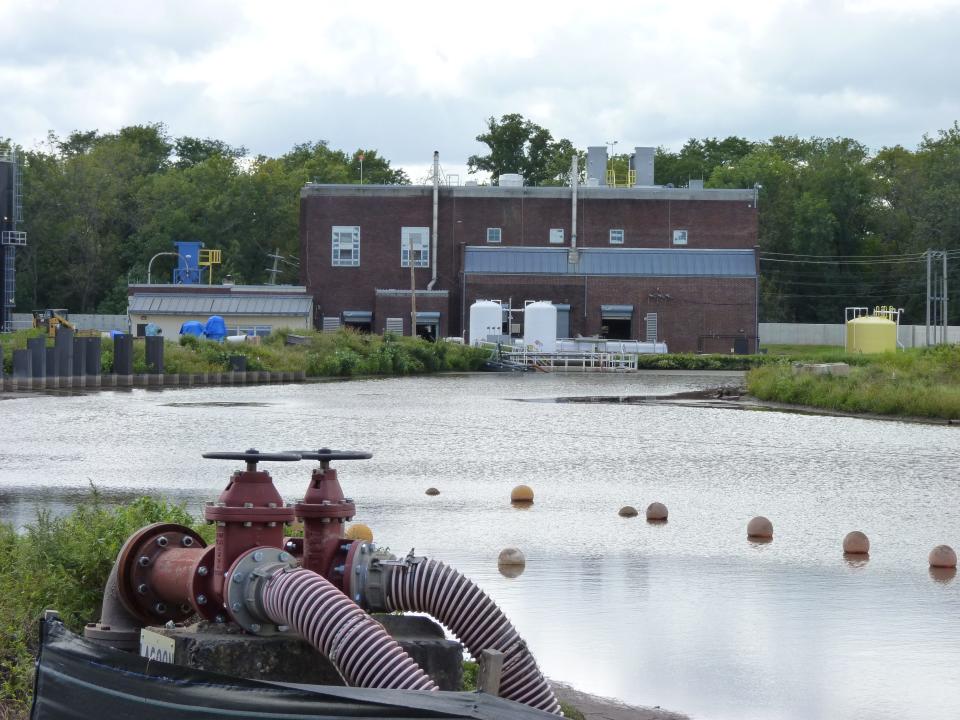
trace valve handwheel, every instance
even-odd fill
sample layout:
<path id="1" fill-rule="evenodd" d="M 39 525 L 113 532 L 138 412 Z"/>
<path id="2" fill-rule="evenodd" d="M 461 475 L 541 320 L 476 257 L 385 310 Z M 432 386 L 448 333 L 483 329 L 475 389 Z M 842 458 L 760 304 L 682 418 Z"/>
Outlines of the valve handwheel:
<path id="1" fill-rule="evenodd" d="M 335 450 L 328 448 L 321 448 L 317 450 L 292 450 L 284 452 L 299 455 L 302 459 L 318 460 L 324 463 L 327 463 L 332 460 L 359 460 L 372 458 L 372 453 L 364 451 Z"/>
<path id="2" fill-rule="evenodd" d="M 202 457 L 206 459 L 241 460 L 247 463 L 247 472 L 256 472 L 256 463 L 264 461 L 297 461 L 301 460 L 301 454 L 294 452 L 276 452 L 272 453 L 259 451 L 251 448 L 244 452 L 213 452 L 203 453 Z"/>

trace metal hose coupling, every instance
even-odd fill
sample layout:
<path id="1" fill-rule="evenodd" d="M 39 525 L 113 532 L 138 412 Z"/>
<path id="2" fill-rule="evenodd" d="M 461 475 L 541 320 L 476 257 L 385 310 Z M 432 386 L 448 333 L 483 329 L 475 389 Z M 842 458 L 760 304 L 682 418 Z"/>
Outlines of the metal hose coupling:
<path id="1" fill-rule="evenodd" d="M 371 543 L 354 542 L 348 553 L 343 567 L 344 579 L 344 592 L 361 607 L 370 612 L 390 612 L 387 595 L 391 574 L 395 568 L 422 562 L 426 558 L 414 556 L 412 549 L 403 560 L 399 560 L 386 548 L 380 548 Z"/>
<path id="2" fill-rule="evenodd" d="M 274 547 L 263 546 L 254 548 L 239 556 L 225 575 L 224 594 L 225 608 L 233 621 L 249 632 L 261 635 L 269 635 L 288 631 L 288 626 L 272 623 L 264 606 L 263 594 L 267 583 L 278 572 L 289 571 L 297 568 L 297 560 L 289 553 Z"/>

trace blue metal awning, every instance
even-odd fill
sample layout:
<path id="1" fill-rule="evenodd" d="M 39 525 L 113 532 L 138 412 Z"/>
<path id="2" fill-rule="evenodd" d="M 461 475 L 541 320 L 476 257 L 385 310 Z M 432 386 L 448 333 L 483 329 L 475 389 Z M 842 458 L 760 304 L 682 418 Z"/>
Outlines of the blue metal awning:
<path id="1" fill-rule="evenodd" d="M 527 247 L 497 247 L 471 246 L 466 248 L 464 269 L 467 274 L 504 274 L 657 277 L 727 277 L 752 278 L 756 276 L 755 253 L 750 249 L 596 248 L 579 248 L 579 263 L 568 263 L 569 248 Z"/>
<path id="2" fill-rule="evenodd" d="M 422 323 L 439 322 L 440 316 L 440 311 L 427 311 L 425 312 L 416 312 L 417 323 Z"/>
<path id="3" fill-rule="evenodd" d="M 631 319 L 635 308 L 631 305 L 601 305 L 601 319 Z"/>

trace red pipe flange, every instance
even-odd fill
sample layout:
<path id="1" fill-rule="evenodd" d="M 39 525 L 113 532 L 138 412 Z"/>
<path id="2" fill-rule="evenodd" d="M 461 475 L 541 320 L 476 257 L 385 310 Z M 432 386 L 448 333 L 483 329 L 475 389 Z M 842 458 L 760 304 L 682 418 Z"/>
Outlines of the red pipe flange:
<path id="1" fill-rule="evenodd" d="M 182 622 L 195 613 L 190 599 L 190 582 L 205 551 L 206 543 L 199 534 L 185 526 L 168 523 L 155 523 L 141 529 L 128 538 L 120 552 L 117 561 L 119 597 L 127 611 L 147 623 Z"/>

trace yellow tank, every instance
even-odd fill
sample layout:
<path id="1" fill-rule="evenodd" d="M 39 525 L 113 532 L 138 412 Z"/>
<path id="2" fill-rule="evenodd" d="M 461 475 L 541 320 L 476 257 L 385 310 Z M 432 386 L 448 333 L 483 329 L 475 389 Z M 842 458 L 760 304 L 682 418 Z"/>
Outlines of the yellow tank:
<path id="1" fill-rule="evenodd" d="M 893 352 L 897 349 L 897 325 L 894 321 L 881 316 L 873 315 L 853 318 L 846 323 L 846 352 L 871 353 Z"/>

